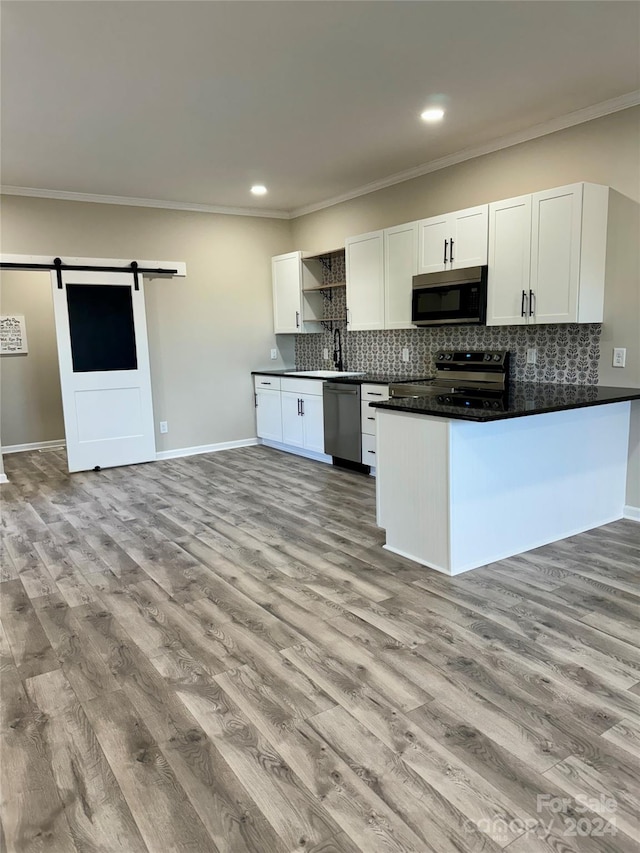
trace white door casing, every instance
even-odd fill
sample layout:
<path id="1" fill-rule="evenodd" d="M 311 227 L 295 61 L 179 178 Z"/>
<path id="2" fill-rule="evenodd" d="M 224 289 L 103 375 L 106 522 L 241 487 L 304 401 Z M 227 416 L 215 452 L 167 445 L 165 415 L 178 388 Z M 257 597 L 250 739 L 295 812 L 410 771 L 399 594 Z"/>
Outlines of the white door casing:
<path id="1" fill-rule="evenodd" d="M 139 289 L 134 289 L 133 275 L 126 272 L 111 273 L 64 270 L 62 274 L 63 287 L 59 288 L 56 272 L 51 274 L 69 472 L 154 461 L 156 457 L 143 277 L 138 275 Z M 135 369 L 104 369 L 74 370 L 74 353 L 71 337 L 68 297 L 68 285 L 78 285 L 128 288 L 131 295 L 131 306 L 135 344 Z"/>

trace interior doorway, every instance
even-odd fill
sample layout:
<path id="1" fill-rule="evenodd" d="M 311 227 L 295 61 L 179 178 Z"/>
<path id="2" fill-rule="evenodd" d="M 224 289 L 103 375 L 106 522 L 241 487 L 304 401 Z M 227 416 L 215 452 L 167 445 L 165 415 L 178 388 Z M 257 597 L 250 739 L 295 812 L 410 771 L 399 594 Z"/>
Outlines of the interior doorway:
<path id="1" fill-rule="evenodd" d="M 0 356 L 0 434 L 4 452 L 35 449 L 63 444 L 65 439 L 64 423 L 53 308 L 49 273 L 44 271 L 18 270 L 2 270 L 0 274 L 0 314 L 4 316 L 24 316 L 27 336 L 27 354 L 4 354 Z"/>

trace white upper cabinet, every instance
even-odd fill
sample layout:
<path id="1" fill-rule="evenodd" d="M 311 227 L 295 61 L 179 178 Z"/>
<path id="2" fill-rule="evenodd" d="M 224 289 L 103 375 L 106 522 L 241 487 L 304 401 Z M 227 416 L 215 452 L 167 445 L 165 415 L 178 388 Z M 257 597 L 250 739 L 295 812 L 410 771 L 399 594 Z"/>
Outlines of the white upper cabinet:
<path id="1" fill-rule="evenodd" d="M 412 328 L 411 313 L 412 278 L 417 268 L 417 221 L 346 239 L 346 290 L 348 325 L 350 331 Z"/>
<path id="2" fill-rule="evenodd" d="M 301 331 L 301 252 L 293 252 L 272 258 L 273 309 L 274 313 L 274 333 L 297 333 Z"/>
<path id="3" fill-rule="evenodd" d="M 525 325 L 528 321 L 528 304 L 530 283 L 531 233 L 531 196 L 527 195 L 490 204 L 489 209 L 488 297 L 487 304 L 487 325 Z"/>
<path id="4" fill-rule="evenodd" d="M 384 236 L 382 230 L 349 238 L 345 241 L 347 321 L 349 331 L 384 329 L 385 296 L 384 291 Z"/>
<path id="5" fill-rule="evenodd" d="M 413 328 L 411 320 L 412 304 L 412 277 L 417 274 L 417 246 L 418 223 L 414 222 L 384 230 L 384 266 L 385 322 L 384 329 L 400 329 Z"/>
<path id="6" fill-rule="evenodd" d="M 318 288 L 322 285 L 322 269 L 319 260 L 304 260 L 301 250 L 272 258 L 272 275 L 274 322 L 274 334 L 291 334 L 320 331 L 319 321 L 322 317 L 322 298 Z"/>
<path id="7" fill-rule="evenodd" d="M 443 215 L 422 220 L 417 223 L 419 247 L 418 262 L 418 273 L 440 272 L 448 267 L 449 243 L 451 237 L 452 225 L 449 215 Z"/>
<path id="8" fill-rule="evenodd" d="M 498 325 L 602 322 L 603 316 L 608 204 L 608 188 L 593 184 L 580 183 L 490 204 L 490 244 L 487 325 Z"/>
<path id="9" fill-rule="evenodd" d="M 450 267 L 454 269 L 486 265 L 488 256 L 488 204 L 458 211 L 451 215 L 453 220 L 453 241 L 449 247 L 449 259 Z"/>
<path id="10" fill-rule="evenodd" d="M 488 239 L 488 204 L 418 221 L 418 274 L 420 274 L 487 264 Z"/>

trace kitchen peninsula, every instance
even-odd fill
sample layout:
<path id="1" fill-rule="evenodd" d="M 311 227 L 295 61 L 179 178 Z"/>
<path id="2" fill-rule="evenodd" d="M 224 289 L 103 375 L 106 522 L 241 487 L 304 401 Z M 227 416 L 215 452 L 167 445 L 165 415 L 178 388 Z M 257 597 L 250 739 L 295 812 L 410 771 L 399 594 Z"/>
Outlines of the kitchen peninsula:
<path id="1" fill-rule="evenodd" d="M 393 399 L 372 405 L 377 409 L 377 524 L 386 530 L 386 549 L 452 576 L 622 518 L 625 496 L 631 400 L 640 399 L 640 388 L 530 384 L 511 384 L 506 404 L 499 410 L 457 407 L 431 396 Z"/>

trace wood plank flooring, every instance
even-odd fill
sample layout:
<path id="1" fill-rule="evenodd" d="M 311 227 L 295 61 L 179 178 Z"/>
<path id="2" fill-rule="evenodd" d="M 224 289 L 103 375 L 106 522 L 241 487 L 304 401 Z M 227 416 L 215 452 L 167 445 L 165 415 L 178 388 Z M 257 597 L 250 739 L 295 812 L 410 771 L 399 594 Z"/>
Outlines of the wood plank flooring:
<path id="1" fill-rule="evenodd" d="M 124 853 L 498 853 L 632 853 L 640 834 L 640 524 L 622 521 L 452 579 L 382 551 L 383 534 L 375 525 L 375 484 L 370 478 L 259 447 L 93 473 L 67 475 L 63 452 L 15 454 L 5 458 L 10 483 L 1 488 L 3 540 L 0 651 L 2 703 L 0 844 L 10 853 L 30 851 Z"/>

